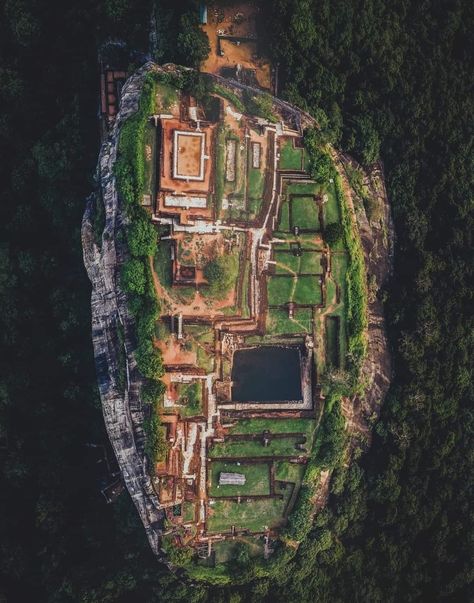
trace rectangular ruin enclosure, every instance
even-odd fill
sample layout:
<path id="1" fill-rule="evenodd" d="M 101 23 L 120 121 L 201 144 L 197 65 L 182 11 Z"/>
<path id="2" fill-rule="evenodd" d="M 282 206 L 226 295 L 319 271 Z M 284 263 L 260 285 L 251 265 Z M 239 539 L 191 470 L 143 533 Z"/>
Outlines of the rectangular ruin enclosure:
<path id="1" fill-rule="evenodd" d="M 239 350 L 234 353 L 232 369 L 232 402 L 260 403 L 264 402 L 302 401 L 301 366 L 301 359 L 300 350 L 296 347 L 263 346 Z"/>
<path id="2" fill-rule="evenodd" d="M 164 200 L 164 206 L 167 207 L 194 208 L 203 208 L 203 209 L 207 207 L 207 198 L 200 196 L 185 196 L 169 195 L 165 195 Z"/>
<path id="3" fill-rule="evenodd" d="M 175 130 L 173 142 L 173 177 L 177 179 L 194 180 L 204 180 L 204 156 L 205 134 L 202 132 L 192 132 Z"/>

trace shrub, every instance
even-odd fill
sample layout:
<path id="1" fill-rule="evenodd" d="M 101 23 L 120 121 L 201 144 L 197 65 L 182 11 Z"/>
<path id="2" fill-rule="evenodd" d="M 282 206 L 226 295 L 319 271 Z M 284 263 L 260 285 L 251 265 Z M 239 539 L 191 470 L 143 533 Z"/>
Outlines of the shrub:
<path id="1" fill-rule="evenodd" d="M 237 277 L 238 267 L 238 258 L 234 255 L 225 255 L 214 259 L 207 263 L 204 269 L 204 275 L 208 282 L 210 294 L 217 298 L 224 298 L 234 284 Z"/>
<path id="2" fill-rule="evenodd" d="M 332 402 L 326 410 L 323 418 L 319 433 L 319 441 L 314 451 L 314 456 L 319 466 L 330 469 L 335 467 L 342 462 L 347 439 L 345 427 L 345 420 L 341 410 L 340 400 L 334 399 L 331 401 L 329 396 L 328 402 Z"/>
<path id="3" fill-rule="evenodd" d="M 153 380 L 158 380 L 164 375 L 164 368 L 160 351 L 154 348 L 151 341 L 143 341 L 145 342 L 140 342 L 135 355 L 136 357 L 137 366 L 140 372 L 146 377 Z"/>
<path id="4" fill-rule="evenodd" d="M 347 207 L 339 176 L 335 180 L 336 194 L 340 205 L 346 246 L 349 253 L 349 263 L 346 275 L 347 289 L 347 296 L 346 311 L 348 327 L 348 357 L 352 363 L 355 372 L 357 372 L 366 352 L 366 343 L 364 333 L 367 326 L 367 297 L 365 263 L 360 240 L 357 234 L 357 228 Z"/>
<path id="5" fill-rule="evenodd" d="M 155 80 L 150 73 L 145 79 L 137 112 L 126 120 L 121 129 L 118 147 L 118 156 L 114 167 L 114 171 L 121 196 L 129 208 L 140 203 L 143 192 L 145 167 L 144 158 L 144 148 L 145 130 L 149 114 L 153 113 L 155 93 Z"/>
<path id="6" fill-rule="evenodd" d="M 334 245 L 341 241 L 343 237 L 344 233 L 343 227 L 341 223 L 335 222 L 336 223 L 331 223 L 327 225 L 324 231 L 324 237 L 326 241 L 329 245 Z"/>
<path id="7" fill-rule="evenodd" d="M 198 68 L 202 62 L 206 59 L 209 54 L 210 50 L 209 40 L 207 34 L 200 28 L 197 16 L 194 12 L 186 12 L 181 16 L 180 23 L 180 32 L 177 37 L 177 50 L 180 63 L 193 67 Z"/>
<path id="8" fill-rule="evenodd" d="M 248 113 L 257 115 L 271 122 L 275 122 L 279 120 L 273 112 L 273 99 L 271 95 L 267 93 L 262 93 L 254 95 L 246 91 L 245 94 L 245 103 Z"/>
<path id="9" fill-rule="evenodd" d="M 134 219 L 127 232 L 127 239 L 129 248 L 132 255 L 136 257 L 140 257 L 153 256 L 156 250 L 157 244 L 157 234 L 156 229 L 147 216 Z"/>
<path id="10" fill-rule="evenodd" d="M 123 266 L 121 276 L 122 285 L 126 292 L 142 295 L 144 294 L 146 282 L 144 265 L 139 259 L 129 259 Z"/>
<path id="11" fill-rule="evenodd" d="M 326 184 L 335 174 L 334 166 L 330 157 L 321 147 L 323 139 L 322 134 L 314 128 L 310 128 L 304 132 L 304 145 L 308 153 L 310 161 L 309 171 L 312 178 L 319 184 Z"/>
<path id="12" fill-rule="evenodd" d="M 378 159 L 380 151 L 380 138 L 377 131 L 374 126 L 370 116 L 363 115 L 358 117 L 354 121 L 354 131 L 355 129 L 354 143 L 352 149 L 361 162 L 365 165 L 374 163 Z"/>
<path id="13" fill-rule="evenodd" d="M 313 506 L 311 498 L 313 494 L 313 489 L 306 485 L 302 485 L 298 497 L 295 507 L 288 519 L 288 526 L 287 533 L 292 538 L 299 541 L 303 540 L 308 533 L 312 526 L 310 517 Z"/>
<path id="14" fill-rule="evenodd" d="M 153 467 L 158 462 L 165 459 L 167 454 L 168 446 L 166 439 L 166 429 L 160 423 L 158 415 L 154 414 L 145 420 L 143 425 L 146 437 L 145 444 L 145 453 L 148 457 Z"/>
<path id="15" fill-rule="evenodd" d="M 165 388 L 164 384 L 160 381 L 150 380 L 143 385 L 141 392 L 141 396 L 143 404 L 149 405 L 156 404 L 159 398 L 163 395 Z"/>
<path id="16" fill-rule="evenodd" d="M 223 86 L 214 83 L 214 92 L 226 99 L 233 104 L 236 110 L 241 113 L 245 113 L 245 106 L 240 98 L 234 92 Z"/>

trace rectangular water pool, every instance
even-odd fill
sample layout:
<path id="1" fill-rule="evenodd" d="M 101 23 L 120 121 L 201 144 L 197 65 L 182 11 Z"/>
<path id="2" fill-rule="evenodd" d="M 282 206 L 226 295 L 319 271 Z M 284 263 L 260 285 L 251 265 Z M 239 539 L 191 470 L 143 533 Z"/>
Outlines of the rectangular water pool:
<path id="1" fill-rule="evenodd" d="M 264 402 L 297 401 L 302 401 L 301 378 L 301 361 L 299 348 L 295 347 L 269 346 L 263 346 L 239 350 L 234 353 L 232 371 L 232 402 L 253 402 L 260 403 Z"/>

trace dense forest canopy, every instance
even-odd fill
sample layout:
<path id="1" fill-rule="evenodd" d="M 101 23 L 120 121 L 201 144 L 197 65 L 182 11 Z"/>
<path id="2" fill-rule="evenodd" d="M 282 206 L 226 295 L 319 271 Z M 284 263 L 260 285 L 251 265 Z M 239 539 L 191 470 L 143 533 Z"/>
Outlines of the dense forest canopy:
<path id="1" fill-rule="evenodd" d="M 328 138 L 366 164 L 382 157 L 397 230 L 395 273 L 385 299 L 396 366 L 395 380 L 375 430 L 371 451 L 333 479 L 329 506 L 319 517 L 292 565 L 270 584 L 266 580 L 230 591 L 187 585 L 156 563 L 127 494 L 108 507 L 99 492 L 96 445 L 107 445 L 96 387 L 90 338 L 89 285 L 81 262 L 80 223 L 98 152 L 97 99 L 97 47 L 106 37 L 121 37 L 135 49 L 147 51 L 150 6 L 147 1 L 112 0 L 60 2 L 4 0 L 0 1 L 0 191 L 0 297 L 1 301 L 0 410 L 1 487 L 0 492 L 0 599 L 11 601 L 266 601 L 473 601 L 473 533 L 474 417 L 472 409 L 473 299 L 473 58 L 471 38 L 474 6 L 468 1 L 340 1 L 279 0 L 262 2 L 265 42 L 273 62 L 279 64 L 280 94 L 314 113 Z M 159 44 L 156 60 L 196 61 L 205 45 L 191 15 L 196 3 L 161 0 L 156 5 Z M 192 44 L 189 27 L 196 37 L 197 56 L 185 56 Z"/>

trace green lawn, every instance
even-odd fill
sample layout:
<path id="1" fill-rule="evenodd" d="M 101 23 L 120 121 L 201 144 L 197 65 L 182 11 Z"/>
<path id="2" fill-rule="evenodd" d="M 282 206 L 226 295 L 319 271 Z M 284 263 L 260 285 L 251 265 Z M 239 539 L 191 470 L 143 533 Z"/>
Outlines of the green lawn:
<path id="1" fill-rule="evenodd" d="M 186 501 L 182 503 L 182 514 L 184 522 L 191 522 L 195 520 L 195 507 L 194 503 L 188 502 Z"/>
<path id="2" fill-rule="evenodd" d="M 254 168 L 250 168 L 248 174 L 248 194 L 249 198 L 254 199 L 261 199 L 263 195 L 264 187 L 264 172 L 260 169 Z"/>
<path id="3" fill-rule="evenodd" d="M 331 257 L 331 270 L 333 277 L 340 286 L 343 291 L 345 291 L 346 285 L 346 274 L 349 262 L 348 257 L 346 253 L 333 253 Z M 340 300 L 344 302 L 344 299 Z"/>
<path id="4" fill-rule="evenodd" d="M 284 170 L 302 170 L 302 163 L 303 149 L 294 147 L 292 138 L 285 138 L 280 145 L 280 150 L 279 169 Z"/>
<path id="5" fill-rule="evenodd" d="M 331 182 L 323 192 L 323 195 L 326 194 L 329 196 L 327 202 L 323 204 L 324 223 L 327 224 L 335 222 L 339 222 L 341 218 L 339 205 L 337 200 L 335 184 Z"/>
<path id="6" fill-rule="evenodd" d="M 301 256 L 300 269 L 300 273 L 305 274 L 322 274 L 322 268 L 321 264 L 322 254 L 318 252 L 310 251 L 303 251 Z"/>
<path id="7" fill-rule="evenodd" d="M 246 173 L 245 168 L 246 154 L 241 148 L 241 139 L 232 132 L 226 135 L 225 144 L 227 154 L 227 140 L 236 140 L 235 161 L 235 179 L 232 183 L 225 179 L 224 190 L 226 195 L 235 198 L 243 199 L 245 191 L 245 175 Z"/>
<path id="8" fill-rule="evenodd" d="M 291 334 L 303 334 L 312 332 L 312 310 L 304 308 L 296 310 L 293 319 L 289 318 L 287 309 L 271 308 L 267 311 L 266 331 L 272 335 Z"/>
<path id="9" fill-rule="evenodd" d="M 229 429 L 229 433 L 234 434 L 246 434 L 261 433 L 266 430 L 272 433 L 307 433 L 311 431 L 314 426 L 314 421 L 311 419 L 279 419 L 257 418 L 239 420 L 234 426 Z"/>
<path id="10" fill-rule="evenodd" d="M 322 294 L 318 276 L 300 276 L 296 277 L 270 276 L 268 279 L 268 304 L 271 306 L 281 306 L 291 301 L 300 305 L 317 305 L 322 303 Z"/>
<path id="11" fill-rule="evenodd" d="M 170 240 L 159 241 L 154 259 L 154 269 L 162 286 L 170 290 L 172 283 L 172 274 L 171 249 L 172 245 Z"/>
<path id="12" fill-rule="evenodd" d="M 332 278 L 328 278 L 327 280 L 326 278 L 326 300 L 327 306 L 331 305 L 336 304 L 337 300 L 337 294 L 336 285 L 333 279 Z"/>
<path id="13" fill-rule="evenodd" d="M 232 457 L 236 458 L 243 457 L 266 456 L 297 456 L 299 453 L 295 446 L 297 442 L 301 438 L 295 437 L 280 439 L 274 439 L 265 447 L 261 441 L 255 440 L 233 441 L 228 441 L 214 445 L 209 452 L 209 457 Z"/>
<path id="14" fill-rule="evenodd" d="M 275 269 L 277 274 L 284 274 L 293 273 L 298 274 L 300 267 L 300 257 L 296 256 L 290 251 L 280 251 L 276 250 L 274 255 L 274 259 L 277 263 Z"/>
<path id="15" fill-rule="evenodd" d="M 265 495 L 270 493 L 270 485 L 269 466 L 266 464 L 239 464 L 221 461 L 214 461 L 209 463 L 210 480 L 209 497 L 249 495 Z M 246 478 L 246 482 L 243 486 L 235 485 L 227 485 L 219 486 L 219 476 L 221 472 L 237 473 L 244 474 Z"/>
<path id="16" fill-rule="evenodd" d="M 311 276 L 301 276 L 298 277 L 293 299 L 295 303 L 303 305 L 313 305 L 320 304 L 322 301 L 321 287 L 319 281 L 319 277 Z"/>
<path id="17" fill-rule="evenodd" d="M 277 230 L 285 232 L 290 230 L 289 215 L 289 204 L 287 201 L 283 201 L 281 206 L 280 217 Z"/>
<path id="18" fill-rule="evenodd" d="M 214 359 L 213 355 L 208 353 L 204 348 L 198 345 L 196 349 L 197 353 L 197 363 L 199 367 L 204 369 L 207 373 L 214 371 Z"/>
<path id="19" fill-rule="evenodd" d="M 295 277 L 275 277 L 268 277 L 268 301 L 269 305 L 282 305 L 292 300 L 292 295 Z"/>
<path id="20" fill-rule="evenodd" d="M 301 464 L 297 464 L 286 461 L 277 461 L 275 464 L 275 479 L 277 480 L 293 482 L 293 483 L 300 484 L 304 476 L 306 466 Z"/>
<path id="21" fill-rule="evenodd" d="M 290 214 L 291 218 L 291 230 L 297 225 L 302 230 L 313 230 L 315 231 L 320 230 L 319 215 L 319 209 L 313 197 L 293 197 L 291 200 L 291 210 Z"/>
<path id="22" fill-rule="evenodd" d="M 156 113 L 164 112 L 168 111 L 174 103 L 176 103 L 178 99 L 178 93 L 174 87 L 170 85 L 163 83 L 156 83 Z"/>
<path id="23" fill-rule="evenodd" d="M 293 195 L 318 195 L 321 191 L 321 185 L 314 182 L 298 182 L 294 181 L 286 186 L 286 190 L 287 198 L 289 198 Z"/>
<path id="24" fill-rule="evenodd" d="M 243 269 L 244 273 L 243 273 L 241 293 L 241 309 L 243 317 L 249 317 L 250 315 L 249 301 L 248 299 L 250 279 L 250 270 L 251 266 L 249 261 L 245 261 Z"/>
<path id="25" fill-rule="evenodd" d="M 259 216 L 263 203 L 263 197 L 257 198 L 248 198 L 248 218 L 245 219 L 253 220 Z"/>
<path id="26" fill-rule="evenodd" d="M 197 353 L 197 363 L 200 368 L 204 368 L 208 372 L 212 372 L 214 365 L 214 359 L 213 354 L 208 354 L 205 349 L 209 346 L 211 350 L 213 349 L 214 337 L 213 331 L 206 327 L 194 325 L 185 325 L 184 331 L 185 335 L 188 335 L 192 337 L 191 341 L 192 349 Z"/>
<path id="27" fill-rule="evenodd" d="M 298 239 L 303 249 L 310 249 L 321 250 L 322 248 L 320 243 L 316 242 L 315 237 L 313 233 L 306 233 L 304 232 L 299 235 Z"/>
<path id="28" fill-rule="evenodd" d="M 207 530 L 211 532 L 230 531 L 233 525 L 240 529 L 249 529 L 254 532 L 258 532 L 263 531 L 268 528 L 278 527 L 282 524 L 284 511 L 292 493 L 292 488 L 288 487 L 284 492 L 283 499 L 273 498 L 239 502 L 224 500 L 216 500 L 214 504 L 210 507 L 211 511 L 207 520 Z"/>
<path id="29" fill-rule="evenodd" d="M 220 123 L 217 128 L 215 155 L 215 201 L 219 216 L 222 211 L 222 200 L 224 195 L 225 185 L 225 167 L 226 145 L 226 133 L 224 124 Z"/>

